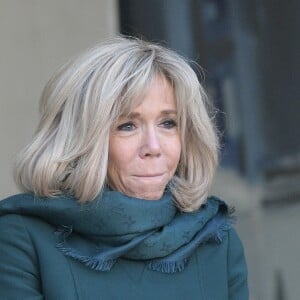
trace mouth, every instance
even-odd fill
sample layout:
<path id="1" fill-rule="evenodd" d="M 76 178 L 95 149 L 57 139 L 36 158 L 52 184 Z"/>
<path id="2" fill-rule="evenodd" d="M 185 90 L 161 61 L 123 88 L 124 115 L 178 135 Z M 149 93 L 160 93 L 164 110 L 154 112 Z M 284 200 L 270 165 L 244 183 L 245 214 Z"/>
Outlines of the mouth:
<path id="1" fill-rule="evenodd" d="M 154 174 L 148 174 L 136 175 L 133 177 L 144 178 L 153 178 L 160 177 L 164 175 L 164 173 L 156 173 Z"/>
<path id="2" fill-rule="evenodd" d="M 142 182 L 146 184 L 149 183 L 159 183 L 163 182 L 165 177 L 165 173 L 153 173 L 149 174 L 143 174 L 135 175 L 134 178 L 142 183 Z"/>

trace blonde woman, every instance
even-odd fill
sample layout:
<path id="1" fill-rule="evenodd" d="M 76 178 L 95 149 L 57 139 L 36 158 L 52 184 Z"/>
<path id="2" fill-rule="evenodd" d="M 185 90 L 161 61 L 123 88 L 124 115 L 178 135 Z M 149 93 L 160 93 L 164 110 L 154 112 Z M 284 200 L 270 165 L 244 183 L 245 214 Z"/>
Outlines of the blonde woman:
<path id="1" fill-rule="evenodd" d="M 158 45 L 131 38 L 117 38 L 93 48 L 65 65 L 50 79 L 43 92 L 40 106 L 41 120 L 33 140 L 20 154 L 16 164 L 15 178 L 23 193 L 8 198 L 0 202 L 0 287 L 2 299 L 192 299 L 248 299 L 247 272 L 242 245 L 232 225 L 232 218 L 225 203 L 217 198 L 208 195 L 218 160 L 218 139 L 211 119 L 208 114 L 206 96 L 194 72 L 184 59 L 172 51 Z"/>

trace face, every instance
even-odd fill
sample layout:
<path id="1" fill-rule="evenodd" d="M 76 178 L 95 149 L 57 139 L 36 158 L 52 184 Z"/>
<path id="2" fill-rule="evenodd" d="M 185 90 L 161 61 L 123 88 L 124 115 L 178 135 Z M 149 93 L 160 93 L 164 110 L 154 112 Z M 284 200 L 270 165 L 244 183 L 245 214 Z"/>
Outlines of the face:
<path id="1" fill-rule="evenodd" d="M 156 200 L 161 198 L 167 184 L 171 179 L 175 172 L 180 158 L 181 146 L 177 123 L 177 115 L 175 99 L 173 90 L 169 83 L 164 79 L 160 77 L 156 77 L 150 86 L 142 102 L 137 106 L 133 110 L 129 115 L 121 116 L 112 129 L 110 133 L 109 150 L 108 175 L 109 181 L 112 188 L 129 196 L 150 200 Z"/>

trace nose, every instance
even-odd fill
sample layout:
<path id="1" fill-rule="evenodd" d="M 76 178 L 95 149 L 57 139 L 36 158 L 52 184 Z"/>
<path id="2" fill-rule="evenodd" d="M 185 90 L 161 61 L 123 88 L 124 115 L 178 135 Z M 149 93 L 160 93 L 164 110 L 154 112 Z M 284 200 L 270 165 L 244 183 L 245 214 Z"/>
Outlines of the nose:
<path id="1" fill-rule="evenodd" d="M 140 150 L 140 155 L 142 158 L 149 157 L 159 157 L 161 154 L 161 144 L 160 137 L 155 128 L 148 128 L 148 129 L 143 132 L 143 133 Z"/>

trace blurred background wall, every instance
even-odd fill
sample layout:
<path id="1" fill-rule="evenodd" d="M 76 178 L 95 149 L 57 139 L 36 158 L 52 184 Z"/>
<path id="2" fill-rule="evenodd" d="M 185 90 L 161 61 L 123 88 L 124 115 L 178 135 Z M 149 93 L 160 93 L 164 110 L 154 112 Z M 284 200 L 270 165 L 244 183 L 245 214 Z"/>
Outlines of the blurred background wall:
<path id="1" fill-rule="evenodd" d="M 38 121 L 38 102 L 42 89 L 54 71 L 71 57 L 104 39 L 114 36 L 118 30 L 118 12 L 116 0 L 90 0 L 86 1 L 76 0 L 0 0 L 0 129 L 1 140 L 0 155 L 1 159 L 0 176 L 0 198 L 16 192 L 15 186 L 12 179 L 12 168 L 15 155 L 31 138 Z"/>
<path id="2" fill-rule="evenodd" d="M 285 1 L 275 0 L 112 0 L 25 0 L 0 0 L 0 38 L 1 44 L 0 57 L 1 61 L 0 76 L 0 127 L 1 141 L 0 198 L 17 192 L 12 180 L 11 171 L 15 154 L 31 137 L 38 120 L 38 101 L 42 88 L 54 70 L 68 58 L 104 39 L 120 33 L 141 37 L 164 44 L 203 66 L 205 79 L 197 67 L 195 70 L 218 110 L 217 124 L 221 134 L 221 163 L 212 192 L 218 195 L 236 207 L 238 219 L 237 228 L 244 243 L 248 262 L 251 299 L 282 300 L 300 299 L 300 262 L 298 258 L 300 249 L 300 217 L 300 137 L 299 133 L 300 115 L 299 82 L 300 64 L 299 18 L 300 2 L 296 0 Z"/>

